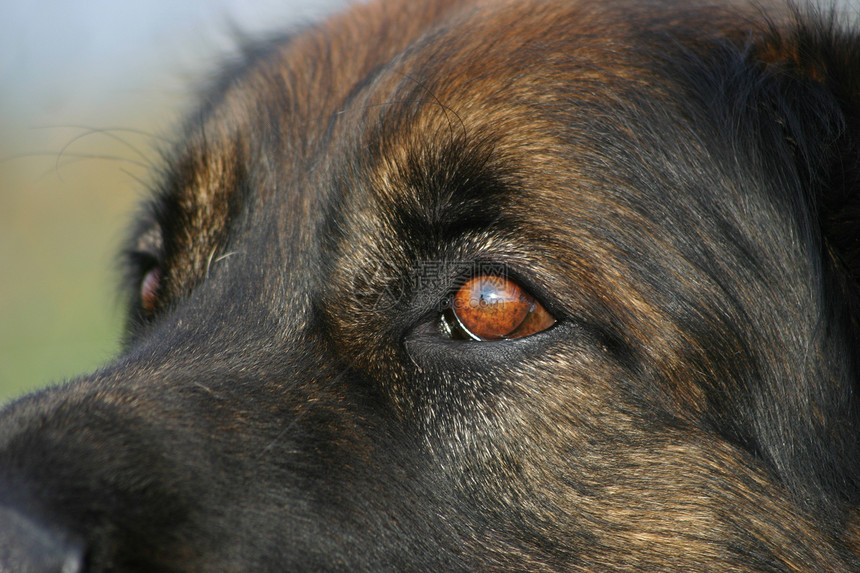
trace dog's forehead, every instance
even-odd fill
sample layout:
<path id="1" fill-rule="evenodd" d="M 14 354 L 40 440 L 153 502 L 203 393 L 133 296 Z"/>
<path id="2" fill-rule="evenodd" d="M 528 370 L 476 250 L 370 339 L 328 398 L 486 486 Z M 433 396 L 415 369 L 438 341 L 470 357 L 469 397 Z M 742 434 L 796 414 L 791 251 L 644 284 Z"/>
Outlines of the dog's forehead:
<path id="1" fill-rule="evenodd" d="M 398 220 L 414 229 L 437 227 L 440 220 L 456 222 L 456 212 L 478 208 L 492 218 L 491 188 L 517 188 L 520 204 L 529 207 L 533 192 L 550 193 L 561 164 L 566 178 L 612 177 L 612 164 L 624 161 L 624 149 L 602 149 L 601 128 L 577 129 L 576 121 L 593 122 L 596 109 L 611 121 L 616 132 L 635 129 L 623 126 L 625 99 L 636 92 L 654 91 L 658 97 L 647 98 L 651 106 L 662 105 L 661 90 L 674 89 L 656 81 L 640 28 L 646 24 L 663 31 L 672 22 L 611 4 L 524 1 L 515 4 L 488 2 L 438 2 L 356 7 L 352 12 L 263 48 L 247 64 L 228 74 L 188 130 L 187 143 L 173 166 L 172 193 L 188 215 L 182 229 L 190 248 L 181 249 L 187 259 L 174 266 L 199 277 L 224 238 L 218 233 L 237 217 L 231 206 L 253 212 L 244 225 L 259 231 L 261 216 L 292 253 L 288 257 L 297 266 L 304 266 L 321 233 L 348 228 L 332 209 L 355 215 L 362 224 L 390 230 Z M 387 219 L 368 220 L 369 212 L 388 213 Z M 483 201 L 468 192 L 478 188 L 485 194 Z"/>
<path id="2" fill-rule="evenodd" d="M 569 9 L 563 15 L 546 3 L 542 17 L 524 10 L 497 10 L 465 2 L 407 3 L 406 9 L 381 7 L 368 10 L 361 7 L 344 17 L 305 31 L 263 50 L 264 55 L 228 74 L 219 90 L 204 103 L 204 110 L 192 122 L 173 170 L 179 174 L 177 190 L 190 206 L 195 203 L 210 211 L 214 203 L 226 204 L 229 194 L 218 191 L 236 187 L 235 181 L 262 171 L 253 162 L 264 159 L 273 161 L 279 174 L 294 178 L 292 189 L 314 194 L 308 179 L 325 167 L 321 160 L 344 161 L 344 154 L 368 143 L 384 145 L 386 154 L 415 148 L 418 141 L 435 144 L 434 136 L 502 133 L 527 141 L 524 125 L 515 125 L 517 99 L 534 101 L 540 78 L 533 72 L 537 67 L 552 75 L 549 44 L 566 40 L 561 33 L 554 40 L 545 31 L 536 37 L 524 18 L 567 20 L 574 17 Z M 253 181 L 260 194 L 283 197 L 284 181 Z M 476 36 L 498 38 L 492 45 L 471 38 L 475 28 L 492 28 Z"/>
<path id="3" fill-rule="evenodd" d="M 185 238 L 186 260 L 174 262 L 174 267 L 187 270 L 187 279 L 199 273 L 213 250 L 218 248 L 219 231 L 227 226 L 233 216 L 231 205 L 241 205 L 244 210 L 261 206 L 275 218 L 301 221 L 301 225 L 282 224 L 284 243 L 294 242 L 288 234 L 299 226 L 306 230 L 311 228 L 315 210 L 326 203 L 326 160 L 332 159 L 334 137 L 343 137 L 342 121 L 354 93 L 358 92 L 375 70 L 386 65 L 447 12 L 455 11 L 460 3 L 443 1 L 428 3 L 407 3 L 403 6 L 358 7 L 348 13 L 296 33 L 250 47 L 246 58 L 228 68 L 204 97 L 199 110 L 187 122 L 178 147 L 174 149 L 161 185 L 160 199 L 171 204 L 166 210 L 182 212 L 182 224 L 177 226 Z"/>
<path id="4" fill-rule="evenodd" d="M 585 100 L 602 101 L 623 97 L 622 91 L 637 83 L 642 89 L 651 81 L 648 62 L 655 54 L 647 53 L 640 28 L 654 27 L 655 34 L 671 29 L 673 19 L 657 9 L 653 17 L 640 7 L 570 2 L 445 2 L 400 2 L 358 7 L 342 16 L 255 51 L 249 63 L 226 75 L 191 129 L 187 148 L 202 160 L 191 162 L 206 181 L 222 176 L 224 168 L 238 169 L 237 156 L 251 163 L 261 151 L 275 158 L 288 172 L 306 177 L 325 158 L 340 162 L 348 145 L 382 144 L 385 152 L 409 150 L 421 143 L 437 144 L 436 137 L 465 135 L 495 145 L 501 137 L 511 146 L 526 149 L 553 135 L 534 110 L 552 111 L 575 107 Z M 685 15 L 689 34 L 701 37 L 717 32 L 719 15 L 710 10 L 708 30 L 697 30 L 696 14 Z M 196 188 L 189 193 L 209 203 L 213 196 Z M 201 149 L 213 150 L 204 159 Z"/>

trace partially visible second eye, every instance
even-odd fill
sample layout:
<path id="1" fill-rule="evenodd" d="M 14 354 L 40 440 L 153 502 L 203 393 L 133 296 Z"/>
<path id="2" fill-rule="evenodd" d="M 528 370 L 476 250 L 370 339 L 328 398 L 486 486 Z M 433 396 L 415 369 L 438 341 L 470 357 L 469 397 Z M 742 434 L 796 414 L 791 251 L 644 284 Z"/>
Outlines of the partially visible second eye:
<path id="1" fill-rule="evenodd" d="M 162 274 L 160 266 L 155 266 L 148 270 L 141 280 L 139 288 L 139 297 L 141 308 L 148 313 L 152 313 L 156 310 Z"/>
<path id="2" fill-rule="evenodd" d="M 164 269 L 163 258 L 164 244 L 161 229 L 154 221 L 149 221 L 146 230 L 138 235 L 127 255 L 129 278 L 133 281 L 130 285 L 135 289 L 131 294 L 139 309 L 143 311 L 143 318 L 154 316 L 160 305 L 160 300 L 163 296 Z"/>
<path id="3" fill-rule="evenodd" d="M 557 322 L 555 318 L 530 294 L 514 281 L 498 275 L 481 275 L 472 278 L 460 287 L 450 300 L 449 304 L 442 317 L 442 330 L 453 338 L 469 339 L 481 341 L 489 341 L 522 338 L 547 329 Z"/>

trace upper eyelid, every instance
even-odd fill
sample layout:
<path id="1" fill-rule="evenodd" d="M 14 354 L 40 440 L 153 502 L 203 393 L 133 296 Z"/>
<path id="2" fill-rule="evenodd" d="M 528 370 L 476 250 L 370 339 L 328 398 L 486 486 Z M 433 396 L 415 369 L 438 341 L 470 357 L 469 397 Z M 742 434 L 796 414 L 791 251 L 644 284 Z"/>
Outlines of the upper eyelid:
<path id="1" fill-rule="evenodd" d="M 513 282 L 537 301 L 548 310 L 557 306 L 551 295 L 544 286 L 542 286 L 534 274 L 530 273 L 520 265 L 513 264 L 510 262 L 502 263 L 490 263 L 493 267 L 505 269 L 503 273 L 482 273 L 500 277 Z M 450 292 L 453 294 L 458 288 L 467 282 L 469 278 L 479 275 L 475 274 L 470 276 L 460 277 L 463 281 L 458 281 Z"/>
<path id="2" fill-rule="evenodd" d="M 164 243 L 162 234 L 160 229 L 157 225 L 153 225 L 138 236 L 133 245 L 135 251 L 153 256 L 158 258 L 163 251 Z"/>
<path id="3" fill-rule="evenodd" d="M 442 299 L 437 305 L 444 307 L 444 303 L 450 300 L 460 287 L 467 283 L 471 278 L 482 275 L 496 276 L 512 281 L 534 298 L 545 308 L 554 314 L 558 305 L 546 288 L 540 284 L 535 275 L 529 272 L 521 265 L 513 264 L 509 261 L 501 261 L 483 257 L 470 260 L 466 259 L 460 262 L 447 262 L 441 265 L 443 272 L 439 273 L 425 274 L 429 266 L 425 264 L 418 267 L 425 272 L 414 273 L 405 278 L 413 288 L 421 285 L 423 281 L 437 289 L 439 285 L 446 285 L 440 290 L 443 294 Z"/>

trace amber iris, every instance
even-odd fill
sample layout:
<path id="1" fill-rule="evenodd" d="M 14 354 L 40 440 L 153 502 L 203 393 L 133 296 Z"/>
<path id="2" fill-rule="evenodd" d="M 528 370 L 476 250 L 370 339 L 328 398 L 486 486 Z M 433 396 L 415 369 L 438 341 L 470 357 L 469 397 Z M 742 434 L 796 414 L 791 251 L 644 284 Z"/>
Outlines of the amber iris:
<path id="1" fill-rule="evenodd" d="M 555 320 L 534 297 L 513 281 L 504 277 L 495 275 L 482 275 L 470 279 L 457 291 L 451 302 L 451 309 L 459 324 L 472 338 L 479 340 L 498 340 L 520 338 L 545 330 L 554 324 Z"/>
<path id="2" fill-rule="evenodd" d="M 161 278 L 161 271 L 159 267 L 154 267 L 148 271 L 142 280 L 140 286 L 140 304 L 144 311 L 151 313 L 155 311 L 158 301 L 158 294 Z"/>

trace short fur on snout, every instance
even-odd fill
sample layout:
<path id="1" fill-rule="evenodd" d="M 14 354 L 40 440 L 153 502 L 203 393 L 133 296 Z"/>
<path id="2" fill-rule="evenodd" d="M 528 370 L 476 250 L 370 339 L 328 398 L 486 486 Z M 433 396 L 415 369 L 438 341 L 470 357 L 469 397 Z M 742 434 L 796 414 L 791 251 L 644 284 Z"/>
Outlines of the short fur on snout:
<path id="1" fill-rule="evenodd" d="M 129 315 L 126 348 L 111 366 L 14 402 L 0 415 L 0 571 L 104 573 L 146 571 L 860 571 L 858 357 L 860 333 L 860 31 L 834 11 L 683 2 L 539 0 L 397 0 L 362 4 L 319 24 L 252 44 L 202 95 L 125 245 Z M 529 328 L 490 309 L 503 284 Z"/>

